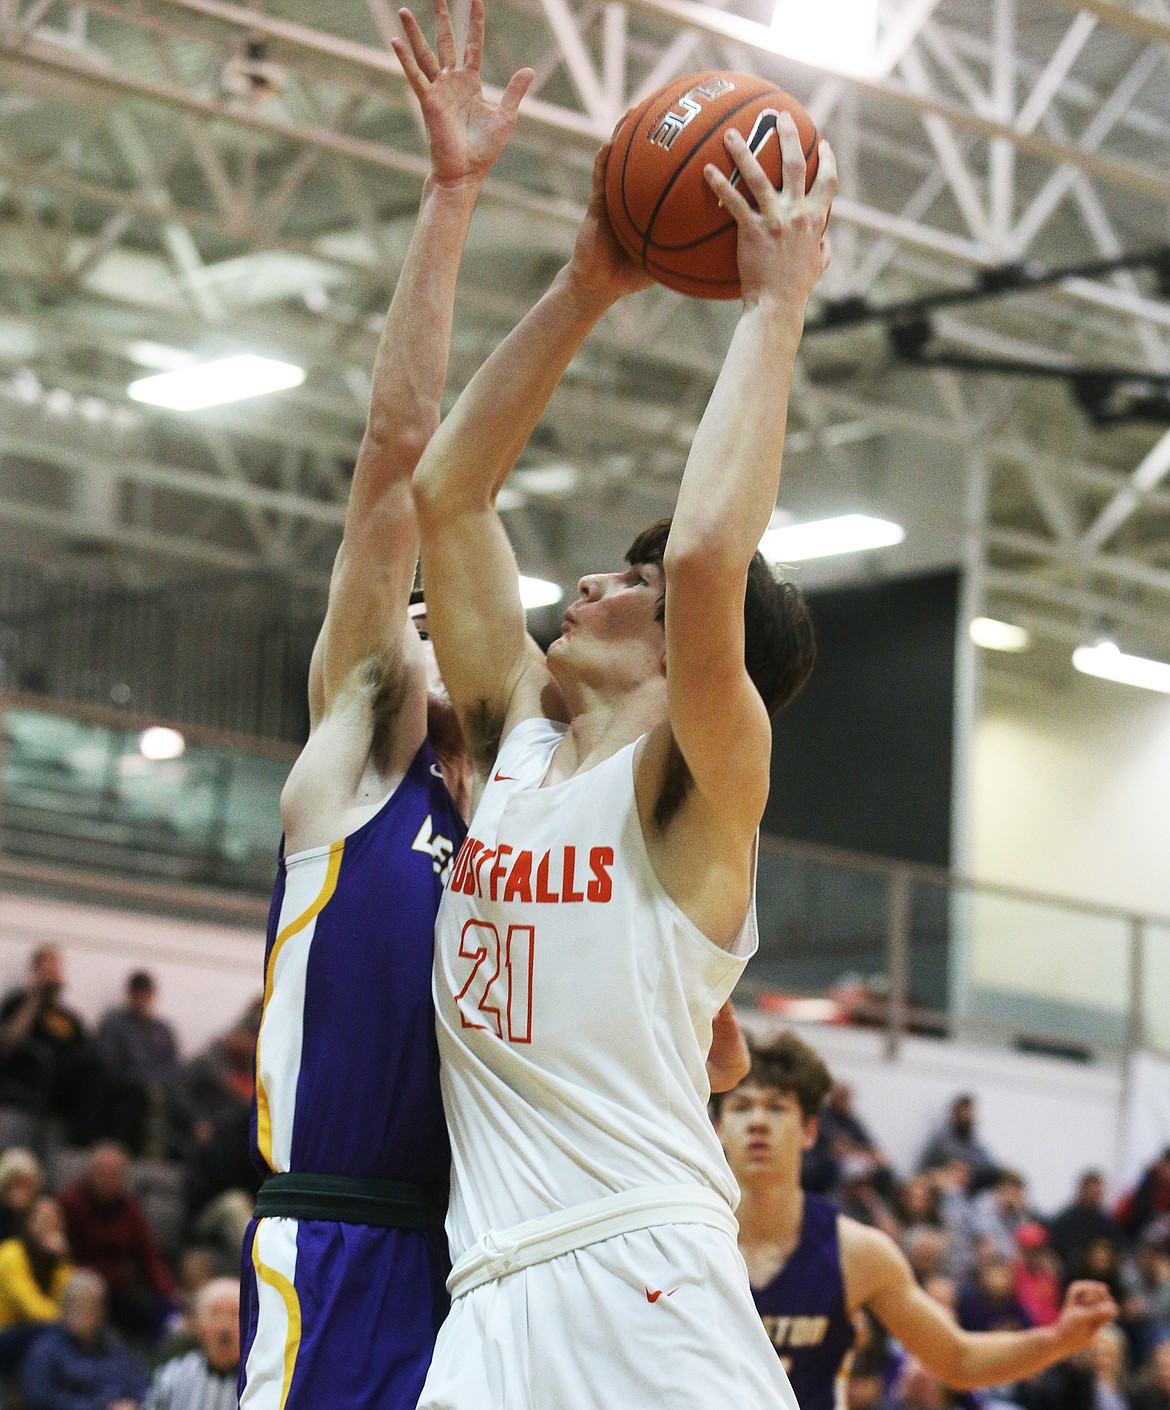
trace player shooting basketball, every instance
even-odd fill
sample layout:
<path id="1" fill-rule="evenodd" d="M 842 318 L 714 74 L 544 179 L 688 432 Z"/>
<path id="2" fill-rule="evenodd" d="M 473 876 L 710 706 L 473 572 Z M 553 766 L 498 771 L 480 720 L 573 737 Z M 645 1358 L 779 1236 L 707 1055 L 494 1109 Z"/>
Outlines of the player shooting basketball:
<path id="1" fill-rule="evenodd" d="M 439 61 L 434 60 L 409 16 L 404 20 L 414 47 L 398 46 L 399 57 L 421 98 L 432 168 L 377 352 L 369 419 L 354 473 L 344 532 L 308 680 L 311 734 L 282 792 L 283 848 L 271 910 L 265 965 L 265 1002 L 257 1049 L 255 1157 L 267 1175 L 244 1246 L 240 1403 L 244 1410 L 414 1410 L 446 1303 L 445 1211 L 449 1153 L 439 1091 L 430 990 L 434 922 L 444 871 L 463 837 L 469 778 L 458 730 L 408 609 L 419 547 L 409 479 L 440 414 L 461 252 L 481 182 L 509 138 L 531 70 L 516 74 L 497 108 L 482 98 L 479 71 L 484 25 L 482 0 L 472 0 L 467 48 L 460 64 L 447 9 L 436 3 Z M 426 51 L 427 70 L 419 72 L 413 53 Z"/>
<path id="2" fill-rule="evenodd" d="M 718 1101 L 715 1124 L 744 1197 L 739 1208 L 740 1244 L 761 1316 L 787 1369 L 802 1410 L 833 1410 L 839 1402 L 834 1390 L 853 1343 L 853 1315 L 860 1307 L 870 1309 L 910 1354 L 951 1388 L 966 1390 L 1023 1380 L 1087 1347 L 1098 1330 L 1118 1314 L 1106 1285 L 1080 1280 L 1069 1287 L 1059 1321 L 1049 1328 L 981 1333 L 965 1331 L 918 1285 L 903 1253 L 888 1235 L 842 1215 L 830 1201 L 800 1190 L 801 1156 L 816 1140 L 818 1116 L 832 1079 L 817 1053 L 789 1032 L 773 1046 L 753 1055 L 752 1071 L 736 1090 Z"/>
<path id="3" fill-rule="evenodd" d="M 617 247 L 603 210 L 604 152 L 596 164 L 592 203 L 569 266 L 469 385 L 427 448 L 414 480 L 430 623 L 441 667 L 475 767 L 478 808 L 447 885 L 436 931 L 435 990 L 444 1091 L 453 1149 L 451 1316 L 441 1333 L 419 1410 L 619 1406 L 795 1406 L 791 1390 L 756 1315 L 735 1241 L 735 1184 L 707 1118 L 704 1061 L 714 1019 L 755 947 L 755 838 L 769 787 L 770 715 L 797 692 L 813 663 L 812 631 L 800 594 L 775 580 L 755 550 L 776 502 L 790 385 L 808 296 L 829 260 L 823 234 L 837 179 L 827 144 L 810 194 L 795 125 L 781 118 L 784 192 L 776 191 L 738 133 L 726 141 L 758 208 L 711 167 L 706 178 L 738 224 L 744 308 L 686 465 L 673 520 L 638 537 L 625 570 L 588 576 L 546 658 L 526 635 L 515 560 L 493 501 L 574 353 L 606 307 L 647 281 Z"/>

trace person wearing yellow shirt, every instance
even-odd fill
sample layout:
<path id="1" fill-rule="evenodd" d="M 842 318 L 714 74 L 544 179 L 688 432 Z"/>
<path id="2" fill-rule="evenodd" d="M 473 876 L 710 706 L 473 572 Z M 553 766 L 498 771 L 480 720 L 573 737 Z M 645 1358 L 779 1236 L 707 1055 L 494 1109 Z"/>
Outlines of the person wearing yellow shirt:
<path id="1" fill-rule="evenodd" d="M 56 1321 L 59 1315 L 61 1293 L 75 1269 L 70 1261 L 61 1208 L 55 1199 L 42 1196 L 31 1206 L 21 1233 L 0 1243 L 0 1331 L 23 1325 Z"/>

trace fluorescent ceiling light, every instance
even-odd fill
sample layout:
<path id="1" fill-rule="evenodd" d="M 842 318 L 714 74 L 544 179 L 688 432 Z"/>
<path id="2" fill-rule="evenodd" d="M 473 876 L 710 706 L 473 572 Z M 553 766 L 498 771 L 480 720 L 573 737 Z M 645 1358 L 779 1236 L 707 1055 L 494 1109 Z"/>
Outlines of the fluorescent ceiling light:
<path id="1" fill-rule="evenodd" d="M 562 589 L 558 584 L 542 579 L 523 576 L 519 580 L 522 605 L 527 610 L 553 605 L 561 600 L 564 594 Z"/>
<path id="2" fill-rule="evenodd" d="M 977 645 L 985 649 L 1009 652 L 1023 652 L 1029 645 L 1029 634 L 1024 628 L 999 620 L 986 617 L 979 617 L 972 620 L 969 626 L 969 634 L 972 641 Z"/>
<path id="3" fill-rule="evenodd" d="M 1081 646 L 1074 651 L 1072 659 L 1074 667 L 1081 672 L 1118 683 L 1170 694 L 1170 664 L 1123 653 L 1114 642 L 1104 641 L 1092 646 Z"/>
<path id="4" fill-rule="evenodd" d="M 242 354 L 213 362 L 167 372 L 137 380 L 128 387 L 128 394 L 134 400 L 175 410 L 189 411 L 255 397 L 298 386 L 304 381 L 305 373 L 299 366 L 250 354 Z"/>
<path id="5" fill-rule="evenodd" d="M 850 514 L 821 520 L 773 526 L 766 531 L 758 546 L 766 559 L 774 563 L 788 563 L 891 546 L 903 542 L 905 530 L 893 522 L 859 514 Z"/>
<path id="6" fill-rule="evenodd" d="M 878 0 L 777 0 L 771 24 L 777 53 L 823 69 L 854 76 L 865 76 L 873 74 L 876 56 L 878 27 Z"/>
<path id="7" fill-rule="evenodd" d="M 127 356 L 140 366 L 155 371 L 172 371 L 192 366 L 200 361 L 199 356 L 191 351 L 174 347 L 151 340 L 140 339 L 132 341 L 126 345 Z"/>
<path id="8" fill-rule="evenodd" d="M 179 731 L 165 727 L 157 726 L 146 729 L 139 737 L 139 749 L 142 756 L 149 760 L 169 760 L 181 756 L 185 750 L 185 739 Z"/>

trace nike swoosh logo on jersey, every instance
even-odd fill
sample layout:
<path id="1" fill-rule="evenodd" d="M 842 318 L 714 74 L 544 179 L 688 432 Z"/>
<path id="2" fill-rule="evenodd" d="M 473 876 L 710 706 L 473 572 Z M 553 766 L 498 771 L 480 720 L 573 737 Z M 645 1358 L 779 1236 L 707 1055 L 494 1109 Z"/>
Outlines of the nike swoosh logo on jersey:
<path id="1" fill-rule="evenodd" d="M 508 776 L 502 775 L 498 770 L 493 776 L 493 781 L 518 781 L 512 776 Z"/>
<path id="2" fill-rule="evenodd" d="M 432 763 L 429 767 L 432 775 L 441 780 L 444 778 L 440 764 Z"/>
<path id="3" fill-rule="evenodd" d="M 663 1290 L 659 1289 L 652 1292 L 649 1288 L 646 1288 L 646 1297 L 648 1302 L 652 1304 L 657 1302 L 659 1298 L 663 1295 Z M 676 1288 L 665 1293 L 665 1295 L 670 1297 L 679 1290 Z"/>

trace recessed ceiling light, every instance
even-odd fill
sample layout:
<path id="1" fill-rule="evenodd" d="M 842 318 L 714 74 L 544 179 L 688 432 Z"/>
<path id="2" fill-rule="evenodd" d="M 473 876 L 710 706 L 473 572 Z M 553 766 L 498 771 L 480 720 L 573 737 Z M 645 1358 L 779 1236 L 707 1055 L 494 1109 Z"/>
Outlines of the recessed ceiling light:
<path id="1" fill-rule="evenodd" d="M 139 748 L 141 755 L 148 760 L 169 760 L 181 756 L 185 750 L 185 738 L 179 731 L 167 727 L 155 726 L 147 729 L 139 736 Z"/>
<path id="2" fill-rule="evenodd" d="M 299 386 L 305 379 L 304 369 L 295 365 L 251 354 L 244 354 L 163 373 L 134 381 L 128 388 L 128 394 L 133 400 L 174 410 L 189 411 L 255 397 Z"/>
<path id="3" fill-rule="evenodd" d="M 1170 664 L 1124 653 L 1110 640 L 1078 647 L 1072 657 L 1074 667 L 1081 672 L 1118 683 L 1170 694 Z"/>
<path id="4" fill-rule="evenodd" d="M 563 598 L 563 589 L 557 584 L 547 580 L 521 575 L 519 580 L 521 601 L 524 608 L 530 610 L 553 605 Z"/>
<path id="5" fill-rule="evenodd" d="M 859 514 L 850 514 L 821 520 L 770 527 L 760 541 L 759 549 L 768 561 L 780 564 L 892 546 L 901 543 L 906 535 L 904 529 L 893 522 Z"/>
<path id="6" fill-rule="evenodd" d="M 976 617 L 969 625 L 969 636 L 975 644 L 985 649 L 1007 652 L 1020 652 L 1027 649 L 1030 639 L 1029 634 L 1024 628 L 999 620 L 986 617 Z"/>

